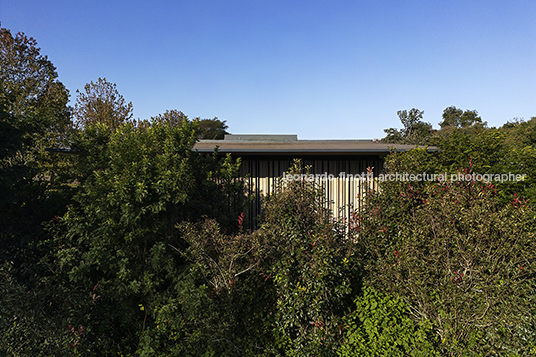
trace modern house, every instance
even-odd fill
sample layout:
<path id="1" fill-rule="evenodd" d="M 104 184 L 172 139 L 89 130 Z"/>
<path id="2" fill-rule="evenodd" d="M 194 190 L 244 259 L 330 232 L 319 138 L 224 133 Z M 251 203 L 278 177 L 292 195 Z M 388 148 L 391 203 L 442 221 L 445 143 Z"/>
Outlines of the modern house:
<path id="1" fill-rule="evenodd" d="M 259 198 L 272 192 L 276 180 L 283 177 L 291 166 L 294 159 L 301 159 L 304 166 L 310 166 L 310 173 L 323 187 L 325 194 L 335 218 L 349 215 L 349 207 L 359 207 L 363 196 L 369 188 L 376 188 L 376 182 L 366 175 L 369 171 L 375 178 L 380 174 L 384 166 L 384 159 L 392 150 L 405 151 L 415 147 L 415 145 L 389 144 L 371 140 L 298 140 L 297 135 L 226 135 L 224 140 L 201 140 L 195 144 L 194 149 L 199 152 L 212 153 L 217 146 L 220 155 L 230 154 L 234 158 L 240 157 L 242 161 L 240 173 L 242 177 L 247 177 L 250 193 Z M 250 213 L 253 218 L 260 212 L 261 200 L 257 199 Z"/>

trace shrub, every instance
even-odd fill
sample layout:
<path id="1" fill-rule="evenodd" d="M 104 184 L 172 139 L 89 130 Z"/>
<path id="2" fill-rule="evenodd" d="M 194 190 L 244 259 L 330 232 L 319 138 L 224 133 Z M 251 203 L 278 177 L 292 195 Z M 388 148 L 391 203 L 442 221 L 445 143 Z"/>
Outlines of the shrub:
<path id="1" fill-rule="evenodd" d="M 403 302 L 402 298 L 380 293 L 369 287 L 365 287 L 362 296 L 357 297 L 355 301 L 355 310 L 345 317 L 344 329 L 347 330 L 346 337 L 337 354 L 342 357 L 359 356 L 371 357 L 380 356 L 440 356 L 435 347 L 439 342 L 433 331 L 432 324 L 428 321 L 421 322 L 416 324 L 409 315 L 407 305 Z"/>
<path id="2" fill-rule="evenodd" d="M 353 295 L 358 291 L 361 280 L 361 268 L 356 257 L 354 244 L 346 239 L 340 228 L 332 220 L 329 211 L 325 208 L 322 190 L 316 183 L 307 181 L 280 181 L 276 186 L 275 192 L 267 198 L 265 209 L 265 223 L 261 228 L 272 248 L 267 270 L 272 277 L 277 299 L 275 310 L 275 334 L 279 353 L 289 356 L 327 356 L 334 355 L 342 334 L 341 329 L 342 317 L 352 304 Z M 297 174 L 303 172 L 300 164 L 296 162 L 290 174 Z"/>
<path id="3" fill-rule="evenodd" d="M 378 193 L 370 194 L 365 209 L 355 218 L 359 231 L 359 243 L 366 249 L 364 256 L 368 272 L 366 279 L 370 285 L 380 290 L 403 297 L 416 321 L 431 321 L 442 342 L 442 353 L 449 355 L 486 355 L 494 353 L 522 353 L 534 348 L 531 338 L 535 328 L 526 328 L 533 320 L 536 296 L 533 281 L 536 270 L 535 258 L 536 244 L 536 215 L 532 208 L 514 196 L 508 205 L 502 205 L 493 185 L 471 181 L 467 182 L 418 183 L 385 182 Z"/>
<path id="4" fill-rule="evenodd" d="M 178 227 L 186 245 L 178 250 L 186 263 L 181 275 L 175 277 L 173 286 L 166 299 L 155 300 L 149 305 L 150 313 L 155 319 L 154 326 L 144 334 L 142 348 L 149 355 L 163 355 L 200 356 L 205 355 L 228 356 L 260 356 L 266 347 L 273 344 L 270 313 L 274 300 L 271 284 L 262 273 L 262 264 L 266 246 L 261 235 L 253 233 L 224 234 L 217 223 L 213 219 L 198 223 L 181 223 Z"/>

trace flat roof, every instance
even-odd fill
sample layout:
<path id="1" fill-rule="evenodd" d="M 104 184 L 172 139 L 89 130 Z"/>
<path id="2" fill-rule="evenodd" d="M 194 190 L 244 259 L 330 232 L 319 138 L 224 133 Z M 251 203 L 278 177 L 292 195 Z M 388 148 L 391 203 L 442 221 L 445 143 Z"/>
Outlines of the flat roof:
<path id="1" fill-rule="evenodd" d="M 219 152 L 223 154 L 234 153 L 245 155 L 273 154 L 274 155 L 296 154 L 311 155 L 324 154 L 339 155 L 352 154 L 385 155 L 394 150 L 399 151 L 406 151 L 418 147 L 426 148 L 430 151 L 435 151 L 436 147 L 429 147 L 413 145 L 385 143 L 378 140 L 298 140 L 296 135 L 226 135 L 224 140 L 201 140 L 194 145 L 194 150 L 199 152 L 210 153 L 217 147 Z"/>

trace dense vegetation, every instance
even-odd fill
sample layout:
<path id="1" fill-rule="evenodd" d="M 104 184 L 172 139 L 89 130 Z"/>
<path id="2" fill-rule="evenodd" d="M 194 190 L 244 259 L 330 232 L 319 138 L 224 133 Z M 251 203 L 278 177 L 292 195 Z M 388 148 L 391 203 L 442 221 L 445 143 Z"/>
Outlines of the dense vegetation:
<path id="1" fill-rule="evenodd" d="M 192 120 L 176 109 L 147 120 L 132 120 L 132 105 L 124 100 L 114 85 L 101 78 L 80 91 L 74 108 L 67 107 L 68 95 L 49 60 L 40 54 L 34 40 L 1 28 L 0 121 L 0 355 L 21 356 L 79 355 L 172 356 L 523 356 L 536 354 L 536 214 L 532 201 L 536 199 L 535 164 L 536 119 L 510 122 L 499 128 L 488 128 L 475 111 L 446 108 L 440 130 L 434 131 L 418 109 L 398 112 L 404 129 L 387 129 L 385 141 L 438 146 L 433 153 L 420 149 L 388 156 L 386 172 L 469 174 L 515 173 L 527 175 L 523 181 L 487 182 L 479 180 L 420 182 L 386 181 L 366 195 L 364 207 L 342 221 L 333 221 L 318 184 L 307 181 L 278 181 L 274 193 L 265 199 L 262 222 L 255 231 L 247 229 L 243 213 L 248 202 L 237 176 L 240 161 L 195 153 L 191 148 L 198 138 L 220 139 L 228 127 L 218 119 Z M 46 152 L 49 147 L 70 147 L 70 152 Z M 307 171 L 296 161 L 291 174 Z"/>

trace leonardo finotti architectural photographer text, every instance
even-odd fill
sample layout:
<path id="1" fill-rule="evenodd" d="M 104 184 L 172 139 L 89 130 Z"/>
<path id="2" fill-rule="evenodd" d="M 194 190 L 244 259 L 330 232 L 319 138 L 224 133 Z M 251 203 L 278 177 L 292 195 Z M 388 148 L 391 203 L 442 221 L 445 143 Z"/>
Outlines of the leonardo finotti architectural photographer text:
<path id="1" fill-rule="evenodd" d="M 295 174 L 291 175 L 283 173 L 283 180 L 288 181 L 331 181 L 337 178 L 342 179 L 369 181 L 375 180 L 382 181 L 407 181 L 411 182 L 420 181 L 435 181 L 442 182 L 448 180 L 452 182 L 457 181 L 473 181 L 490 182 L 525 181 L 526 174 L 503 173 L 499 174 L 479 174 L 475 173 L 467 174 L 462 173 L 452 174 L 443 173 L 439 174 L 430 174 L 425 172 L 417 174 L 404 172 L 400 173 L 380 174 L 376 177 L 372 173 L 352 174 L 347 174 L 344 172 L 339 173 L 339 175 L 328 174 L 326 172 L 322 174 Z"/>

